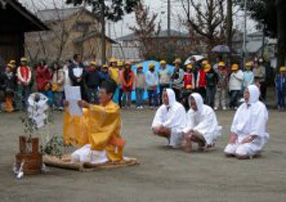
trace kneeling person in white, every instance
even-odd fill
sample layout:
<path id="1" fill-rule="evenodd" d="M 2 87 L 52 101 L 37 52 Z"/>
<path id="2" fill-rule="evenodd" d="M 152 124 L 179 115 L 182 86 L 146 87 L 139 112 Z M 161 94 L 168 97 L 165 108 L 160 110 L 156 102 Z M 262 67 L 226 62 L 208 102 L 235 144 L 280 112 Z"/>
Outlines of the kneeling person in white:
<path id="1" fill-rule="evenodd" d="M 262 149 L 269 139 L 269 135 L 266 131 L 266 124 L 268 120 L 268 112 L 264 104 L 259 101 L 259 97 L 260 93 L 258 87 L 254 85 L 249 85 L 246 89 L 244 93 L 244 97 L 245 101 L 238 109 L 234 117 L 231 129 L 231 133 L 228 144 L 225 148 L 224 153 L 225 151 L 226 156 L 235 156 L 240 159 L 250 158 L 258 154 Z"/>
<path id="2" fill-rule="evenodd" d="M 214 146 L 216 141 L 221 134 L 222 127 L 218 125 L 216 115 L 212 108 L 204 104 L 201 95 L 197 93 L 192 93 L 189 97 L 189 101 L 190 109 L 187 114 L 187 125 L 183 131 L 184 135 L 183 147 L 186 152 L 192 152 L 192 142 L 198 143 L 200 151 L 206 149 L 204 148 L 209 148 Z"/>
<path id="3" fill-rule="evenodd" d="M 167 138 L 169 141 L 169 145 L 175 148 L 179 146 L 181 146 L 182 138 L 182 130 L 184 129 L 186 122 L 186 112 L 182 104 L 178 103 L 176 100 L 174 91 L 171 89 L 164 89 L 162 97 L 163 101 L 163 105 L 158 109 L 155 115 L 152 125 L 152 130 L 154 134 L 163 137 Z"/>

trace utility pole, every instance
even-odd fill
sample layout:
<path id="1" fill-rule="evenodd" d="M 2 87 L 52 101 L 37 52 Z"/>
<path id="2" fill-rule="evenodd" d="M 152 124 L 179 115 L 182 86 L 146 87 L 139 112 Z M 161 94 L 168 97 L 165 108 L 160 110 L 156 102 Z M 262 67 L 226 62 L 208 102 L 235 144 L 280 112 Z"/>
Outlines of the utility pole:
<path id="1" fill-rule="evenodd" d="M 244 28 L 243 43 L 243 62 L 242 67 L 244 67 L 246 62 L 247 51 L 246 48 L 247 32 L 247 0 L 244 0 Z"/>
<path id="2" fill-rule="evenodd" d="M 233 21 L 232 16 L 233 12 L 232 11 L 233 3 L 232 1 L 234 0 L 227 0 L 227 44 L 230 50 L 230 55 L 231 53 L 230 57 L 232 58 L 232 35 Z"/>
<path id="3" fill-rule="evenodd" d="M 168 38 L 170 38 L 171 34 L 171 0 L 168 0 L 167 3 L 168 10 L 167 15 L 167 26 L 168 34 Z"/>
<path id="4" fill-rule="evenodd" d="M 171 47 L 171 0 L 167 0 L 167 5 L 168 9 L 167 14 L 167 35 L 168 40 L 167 45 L 168 43 L 167 48 L 168 46 L 167 50 L 168 48 L 167 53 L 167 60 L 170 61 L 171 59 L 171 49 L 170 51 Z"/>
<path id="5" fill-rule="evenodd" d="M 108 23 L 108 37 L 111 38 L 111 25 L 112 25 L 110 21 Z"/>
<path id="6" fill-rule="evenodd" d="M 102 65 L 106 63 L 106 45 L 105 30 L 105 3 L 103 0 L 101 7 L 101 29 L 102 45 L 101 43 L 102 47 Z"/>

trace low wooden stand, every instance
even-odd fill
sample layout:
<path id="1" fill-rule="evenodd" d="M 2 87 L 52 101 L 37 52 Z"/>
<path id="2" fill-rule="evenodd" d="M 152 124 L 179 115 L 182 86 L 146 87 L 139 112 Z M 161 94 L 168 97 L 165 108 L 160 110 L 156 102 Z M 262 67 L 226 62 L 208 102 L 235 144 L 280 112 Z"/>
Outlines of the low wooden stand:
<path id="1" fill-rule="evenodd" d="M 28 138 L 24 136 L 20 136 L 19 139 L 19 147 L 20 151 L 17 155 L 16 153 L 16 164 L 18 171 L 20 167 L 22 162 L 24 162 L 23 171 L 25 175 L 39 174 L 41 171 L 43 159 L 42 161 L 42 155 L 39 151 L 39 138 L 33 138 L 29 140 Z M 31 146 L 31 151 L 28 151 L 29 143 Z"/>

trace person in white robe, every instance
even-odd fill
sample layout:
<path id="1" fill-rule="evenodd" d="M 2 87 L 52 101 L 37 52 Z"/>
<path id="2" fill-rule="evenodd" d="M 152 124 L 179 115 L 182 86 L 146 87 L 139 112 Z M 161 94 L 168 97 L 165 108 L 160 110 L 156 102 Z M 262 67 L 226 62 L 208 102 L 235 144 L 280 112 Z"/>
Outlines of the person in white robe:
<path id="1" fill-rule="evenodd" d="M 256 85 L 249 85 L 244 92 L 244 98 L 245 102 L 239 107 L 234 117 L 233 122 L 231 128 L 231 132 L 228 145 L 223 149 L 227 157 L 234 156 L 240 159 L 251 158 L 259 154 L 262 149 L 269 139 L 269 135 L 266 131 L 266 126 L 268 119 L 268 112 L 265 106 L 259 99 L 260 94 L 259 89 Z"/>
<path id="2" fill-rule="evenodd" d="M 187 152 L 192 152 L 192 142 L 198 143 L 199 149 L 201 152 L 207 148 L 215 147 L 214 146 L 218 138 L 221 134 L 222 127 L 218 125 L 218 123 L 215 112 L 212 108 L 208 106 L 203 103 L 203 99 L 200 94 L 196 93 L 192 93 L 189 97 L 189 102 L 190 108 L 187 114 L 187 124 L 183 131 L 184 136 L 183 145 L 183 149 Z"/>
<path id="3" fill-rule="evenodd" d="M 153 120 L 152 127 L 153 134 L 163 137 L 167 138 L 169 142 L 169 146 L 173 147 L 174 148 L 180 147 L 182 142 L 182 131 L 185 127 L 186 123 L 186 113 L 185 109 L 182 104 L 176 101 L 175 94 L 173 90 L 168 88 L 163 91 L 163 95 L 162 97 L 163 103 L 159 108 L 157 111 Z"/>

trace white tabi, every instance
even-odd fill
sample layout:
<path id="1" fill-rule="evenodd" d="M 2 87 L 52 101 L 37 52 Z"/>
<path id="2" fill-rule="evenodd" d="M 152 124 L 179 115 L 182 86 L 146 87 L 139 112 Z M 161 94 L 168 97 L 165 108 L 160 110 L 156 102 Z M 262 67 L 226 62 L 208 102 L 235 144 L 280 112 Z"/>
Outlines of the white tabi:
<path id="1" fill-rule="evenodd" d="M 268 120 L 268 112 L 264 104 L 259 101 L 259 97 L 260 93 L 258 87 L 254 85 L 250 85 L 248 88 L 250 94 L 249 103 L 243 103 L 238 109 L 234 117 L 233 124 L 232 122 L 231 132 L 237 135 L 238 139 L 236 140 L 235 144 L 228 144 L 224 151 L 227 154 L 242 156 L 253 156 L 259 153 L 263 147 L 269 139 L 269 135 L 266 131 L 266 124 Z M 250 143 L 242 144 L 243 139 L 253 135 L 259 136 Z"/>
<path id="2" fill-rule="evenodd" d="M 72 153 L 71 158 L 72 156 L 71 161 L 72 163 L 81 162 L 95 164 L 101 164 L 109 161 L 105 150 L 101 151 L 95 150 L 91 150 L 91 145 L 89 144 L 84 145 L 84 146 Z"/>
<path id="3" fill-rule="evenodd" d="M 173 147 L 181 146 L 182 140 L 182 131 L 185 127 L 186 123 L 186 112 L 183 106 L 183 105 L 176 101 L 175 94 L 173 90 L 171 89 L 166 89 L 169 101 L 169 105 L 167 106 L 164 104 L 160 106 L 156 113 L 152 124 L 152 128 L 158 127 L 162 126 L 170 129 L 171 131 L 170 139 L 169 141 L 169 145 Z"/>
<path id="4" fill-rule="evenodd" d="M 197 93 L 192 93 L 189 97 L 193 97 L 196 103 L 197 107 L 197 111 L 193 110 L 192 108 L 188 110 L 187 117 L 187 125 L 183 131 L 184 133 L 188 133 L 191 129 L 192 130 L 199 132 L 204 138 L 206 142 L 206 145 L 214 145 L 218 138 L 221 134 L 222 127 L 218 125 L 216 115 L 212 108 L 204 104 L 201 95 Z"/>

